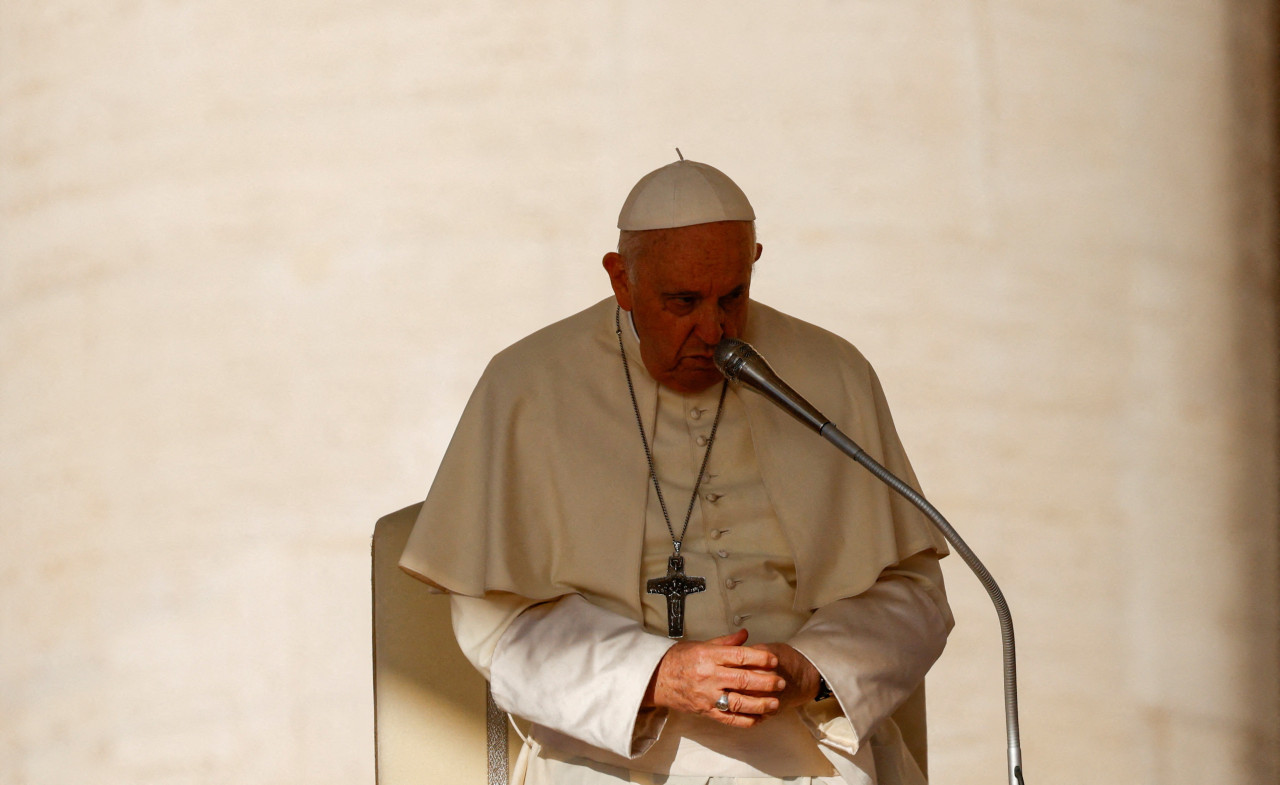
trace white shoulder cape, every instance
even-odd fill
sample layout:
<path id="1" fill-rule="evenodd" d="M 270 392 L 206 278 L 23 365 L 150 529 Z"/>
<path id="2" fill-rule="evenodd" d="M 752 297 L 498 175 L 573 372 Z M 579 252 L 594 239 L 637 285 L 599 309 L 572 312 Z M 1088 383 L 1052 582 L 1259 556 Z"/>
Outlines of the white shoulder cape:
<path id="1" fill-rule="evenodd" d="M 624 376 L 614 326 L 615 301 L 611 298 L 522 339 L 493 358 L 469 400 L 402 556 L 400 567 L 439 590 L 473 596 L 501 590 L 539 601 L 577 593 L 595 604 L 639 621 L 644 582 L 640 572 L 648 473 Z M 797 570 L 796 608 L 813 609 L 869 589 L 883 569 L 925 549 L 946 553 L 945 540 L 914 507 L 793 418 L 756 394 L 743 395 L 759 467 L 771 502 L 793 550 Z M 916 481 L 893 425 L 880 385 L 871 366 L 854 347 L 834 334 L 752 301 L 744 339 L 755 346 L 781 376 L 878 461 L 915 488 Z M 654 412 L 654 386 L 636 383 L 641 412 Z"/>

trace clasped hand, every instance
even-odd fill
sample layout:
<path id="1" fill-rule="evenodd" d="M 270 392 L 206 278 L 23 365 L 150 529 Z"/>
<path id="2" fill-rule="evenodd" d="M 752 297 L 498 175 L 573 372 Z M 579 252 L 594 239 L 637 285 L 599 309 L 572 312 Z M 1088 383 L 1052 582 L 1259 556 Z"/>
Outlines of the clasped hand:
<path id="1" fill-rule="evenodd" d="M 798 705 L 813 698 L 817 691 L 818 672 L 808 660 L 791 646 L 780 643 L 745 646 L 748 634 L 745 629 L 732 634 L 709 640 L 680 642 L 671 647 L 658 665 L 645 696 L 643 705 L 661 707 L 697 714 L 733 727 L 753 727 L 784 708 Z M 725 693 L 728 697 L 728 710 L 717 709 L 715 703 Z"/>

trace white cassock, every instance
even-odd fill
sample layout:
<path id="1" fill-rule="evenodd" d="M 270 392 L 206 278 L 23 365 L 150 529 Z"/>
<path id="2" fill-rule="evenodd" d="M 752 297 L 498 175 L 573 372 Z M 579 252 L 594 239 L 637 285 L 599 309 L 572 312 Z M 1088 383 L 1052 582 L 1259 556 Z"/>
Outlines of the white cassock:
<path id="1" fill-rule="evenodd" d="M 592 407 L 603 403 L 603 416 L 629 415 L 629 436 L 615 429 L 594 461 L 608 463 L 606 455 L 631 453 L 646 491 L 635 512 L 624 501 L 635 492 L 636 478 L 603 471 L 590 479 L 610 481 L 578 493 L 603 496 L 612 515 L 550 535 L 559 545 L 539 551 L 534 522 L 540 513 L 510 502 L 511 483 L 459 490 L 465 471 L 518 472 L 521 435 L 467 430 L 469 415 L 513 408 L 512 422 L 538 415 L 539 383 L 508 372 L 479 386 L 444 464 L 413 534 L 401 566 L 453 595 L 454 628 L 464 653 L 489 680 L 498 705 L 533 722 L 512 785 L 601 785 L 605 783 L 809 782 L 921 783 L 925 780 L 892 715 L 915 691 L 941 651 L 952 622 L 937 561 L 946 548 L 916 519 L 886 524 L 840 521 L 849 499 L 822 506 L 821 519 L 804 521 L 784 487 L 813 485 L 813 476 L 777 477 L 779 455 L 797 473 L 806 469 L 789 438 L 781 445 L 762 418 L 753 393 L 728 390 L 708 466 L 682 543 L 686 575 L 705 577 L 708 589 L 685 599 L 686 639 L 704 640 L 747 628 L 750 643 L 787 641 L 820 670 L 837 698 L 781 713 L 753 729 L 734 729 L 700 717 L 639 707 L 650 677 L 668 647 L 666 598 L 643 592 L 644 579 L 664 575 L 673 542 L 651 486 L 618 355 L 611 300 L 523 341 L 516 365 L 546 369 L 553 352 L 566 351 L 564 325 L 598 334 L 604 314 L 613 363 L 601 355 L 597 334 L 579 361 L 587 369 L 616 375 L 617 383 L 567 402 L 586 427 L 545 445 L 543 463 L 583 440 L 595 444 Z M 672 525 L 679 531 L 716 414 L 720 385 L 695 395 L 681 395 L 658 385 L 643 368 L 634 332 L 623 313 L 623 340 Z M 875 422 L 868 451 L 913 482 L 873 376 L 858 423 Z M 814 548 L 840 553 L 853 576 L 803 579 Z M 471 514 L 485 533 L 460 559 L 455 542 Z M 753 303 L 747 338 L 756 330 L 789 318 Z M 591 560 L 588 570 L 520 565 L 520 559 Z M 482 388 L 529 389 L 535 394 L 497 405 Z M 906 513 L 878 496 L 856 502 L 888 518 Z M 788 421 L 811 451 L 835 450 Z M 550 506 L 558 517 L 581 517 L 572 505 L 556 499 Z M 537 488 L 542 497 L 558 478 L 553 470 Z M 487 378 L 513 363 L 494 361 Z M 812 535 L 797 547 L 797 526 Z M 631 588 L 600 589 L 622 581 L 634 581 Z M 608 390 L 620 392 L 622 401 L 608 401 Z M 495 538 L 493 529 L 508 529 L 509 537 Z M 469 508 L 458 499 L 481 498 Z M 847 460 L 833 454 L 820 462 Z"/>

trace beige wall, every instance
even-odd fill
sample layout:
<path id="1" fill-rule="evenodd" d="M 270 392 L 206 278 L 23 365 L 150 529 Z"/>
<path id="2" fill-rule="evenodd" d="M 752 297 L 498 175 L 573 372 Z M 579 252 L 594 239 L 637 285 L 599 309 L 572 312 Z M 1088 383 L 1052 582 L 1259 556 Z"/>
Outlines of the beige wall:
<path id="1" fill-rule="evenodd" d="M 885 2 L 268 2 L 0 1 L 0 783 L 352 783 L 373 779 L 367 543 L 375 518 L 423 496 L 470 387 L 490 354 L 526 332 L 608 294 L 599 262 L 624 193 L 639 175 L 683 153 L 725 169 L 753 196 L 766 248 L 754 294 L 851 338 L 877 365 L 925 487 L 1001 581 L 1017 622 L 1028 782 L 1273 783 L 1280 777 L 1276 398 L 1275 10 L 1265 2 Z M 974 784 L 1004 777 L 998 634 L 986 597 L 957 560 L 947 570 L 960 624 L 931 684 L 935 781 Z"/>

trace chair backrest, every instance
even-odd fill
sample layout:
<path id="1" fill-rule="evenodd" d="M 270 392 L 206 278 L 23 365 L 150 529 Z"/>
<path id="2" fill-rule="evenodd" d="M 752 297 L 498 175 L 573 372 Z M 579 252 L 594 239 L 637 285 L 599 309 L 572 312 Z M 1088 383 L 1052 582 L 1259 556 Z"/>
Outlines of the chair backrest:
<path id="1" fill-rule="evenodd" d="M 487 698 L 487 684 L 460 653 L 452 633 L 448 597 L 433 592 L 398 568 L 398 562 L 421 503 L 382 517 L 376 524 L 372 547 L 373 641 L 376 782 L 380 785 L 438 785 L 445 782 L 463 785 L 506 785 L 509 754 L 506 716 Z"/>

